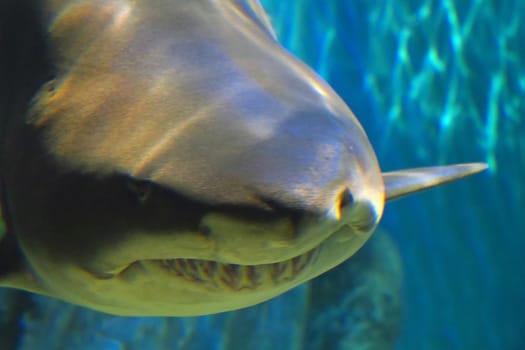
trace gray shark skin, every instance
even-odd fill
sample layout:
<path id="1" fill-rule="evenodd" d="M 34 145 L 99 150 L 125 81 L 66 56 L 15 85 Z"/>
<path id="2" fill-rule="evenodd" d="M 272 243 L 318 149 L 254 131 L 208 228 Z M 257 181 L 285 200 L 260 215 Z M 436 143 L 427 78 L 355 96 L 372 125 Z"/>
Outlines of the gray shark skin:
<path id="1" fill-rule="evenodd" d="M 484 170 L 484 163 L 410 170 L 382 174 L 374 152 L 361 125 L 340 97 L 317 75 L 278 44 L 266 14 L 257 1 L 172 0 L 38 1 L 8 1 L 1 19 L 1 180 L 2 210 L 7 229 L 0 246 L 0 285 L 51 296 L 111 314 L 183 316 L 215 313 L 250 306 L 280 294 L 328 270 L 352 256 L 372 234 L 381 217 L 385 201 Z"/>

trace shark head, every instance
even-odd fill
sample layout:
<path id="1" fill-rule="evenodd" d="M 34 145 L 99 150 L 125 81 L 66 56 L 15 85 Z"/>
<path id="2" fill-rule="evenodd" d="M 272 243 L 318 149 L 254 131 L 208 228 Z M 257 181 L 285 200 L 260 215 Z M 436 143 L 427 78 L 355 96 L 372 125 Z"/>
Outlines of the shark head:
<path id="1" fill-rule="evenodd" d="M 479 164 L 413 170 L 382 174 L 373 149 L 359 121 L 336 93 L 315 73 L 280 46 L 258 1 L 152 1 L 145 5 L 130 0 L 51 2 L 43 13 L 48 13 L 47 46 L 53 59 L 53 78 L 41 86 L 24 118 L 12 123 L 6 149 L 17 149 L 5 155 L 3 205 L 9 232 L 4 241 L 16 241 L 21 267 L 0 278 L 0 284 L 34 291 L 112 314 L 185 316 L 220 312 L 256 304 L 280 294 L 336 266 L 354 254 L 372 234 L 381 217 L 385 201 L 479 171 L 485 166 Z"/>

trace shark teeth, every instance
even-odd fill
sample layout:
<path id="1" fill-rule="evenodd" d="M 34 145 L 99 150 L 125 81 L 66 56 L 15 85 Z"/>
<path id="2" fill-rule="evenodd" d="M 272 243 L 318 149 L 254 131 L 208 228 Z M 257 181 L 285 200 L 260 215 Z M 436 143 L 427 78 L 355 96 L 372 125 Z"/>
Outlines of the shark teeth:
<path id="1" fill-rule="evenodd" d="M 285 261 L 268 264 L 254 265 L 243 265 L 223 263 L 214 261 L 195 259 L 182 259 L 184 258 L 158 260 L 159 264 L 165 269 L 177 276 L 196 283 L 208 283 L 218 288 L 225 287 L 235 290 L 246 289 L 254 289 L 269 281 L 276 285 L 292 280 L 297 276 L 313 261 L 318 249 L 316 248 L 306 253 Z"/>

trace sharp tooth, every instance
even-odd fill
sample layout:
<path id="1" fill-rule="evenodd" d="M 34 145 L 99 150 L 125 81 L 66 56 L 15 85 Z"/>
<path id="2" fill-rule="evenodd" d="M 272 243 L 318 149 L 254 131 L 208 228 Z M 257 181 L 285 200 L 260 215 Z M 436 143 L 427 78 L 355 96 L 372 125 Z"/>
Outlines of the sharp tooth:
<path id="1" fill-rule="evenodd" d="M 260 285 L 261 274 L 257 267 L 255 266 L 246 266 L 242 268 L 244 272 L 243 276 L 243 280 L 246 282 L 246 286 L 253 288 L 254 288 Z"/>
<path id="2" fill-rule="evenodd" d="M 293 276 L 294 276 L 303 270 L 306 263 L 304 260 L 304 254 L 303 254 L 292 259 L 292 272 Z"/>
<path id="3" fill-rule="evenodd" d="M 199 272 L 199 269 L 195 260 L 192 259 L 188 259 L 187 262 L 187 268 L 188 276 L 192 279 L 196 281 L 203 281 Z"/>
<path id="4" fill-rule="evenodd" d="M 234 289 L 238 289 L 239 287 L 241 278 L 239 273 L 240 267 L 239 265 L 231 264 L 221 264 L 221 269 L 219 270 L 221 273 L 220 280 L 227 285 Z"/>
<path id="5" fill-rule="evenodd" d="M 280 262 L 272 264 L 272 269 L 271 274 L 272 280 L 277 284 L 284 273 L 287 267 L 288 263 L 287 261 L 283 262 Z"/>
<path id="6" fill-rule="evenodd" d="M 187 276 L 186 265 L 186 261 L 183 259 L 176 259 L 175 258 L 174 263 L 172 266 L 174 271 L 180 275 L 178 276 Z"/>
<path id="7" fill-rule="evenodd" d="M 202 261 L 201 267 L 202 269 L 201 275 L 209 277 L 211 279 L 213 279 L 216 273 L 217 269 L 217 263 L 213 261 Z"/>

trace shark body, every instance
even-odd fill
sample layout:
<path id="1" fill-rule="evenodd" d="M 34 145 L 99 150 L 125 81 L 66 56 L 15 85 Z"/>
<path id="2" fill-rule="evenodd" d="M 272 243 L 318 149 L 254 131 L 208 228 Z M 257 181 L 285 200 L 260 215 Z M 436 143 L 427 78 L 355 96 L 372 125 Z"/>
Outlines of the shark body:
<path id="1" fill-rule="evenodd" d="M 356 117 L 336 93 L 318 75 L 279 45 L 265 12 L 257 1 L 168 0 L 42 1 L 10 1 L 6 12 L 26 27 L 16 35 L 7 17 L 3 19 L 2 68 L 1 164 L 2 210 L 7 230 L 0 244 L 0 285 L 39 293 L 112 314 L 182 316 L 208 314 L 249 306 L 274 297 L 330 269 L 352 256 L 371 236 L 381 217 L 385 201 L 481 171 L 486 166 L 478 163 L 381 173 L 373 148 Z"/>

